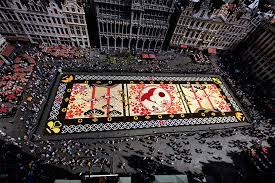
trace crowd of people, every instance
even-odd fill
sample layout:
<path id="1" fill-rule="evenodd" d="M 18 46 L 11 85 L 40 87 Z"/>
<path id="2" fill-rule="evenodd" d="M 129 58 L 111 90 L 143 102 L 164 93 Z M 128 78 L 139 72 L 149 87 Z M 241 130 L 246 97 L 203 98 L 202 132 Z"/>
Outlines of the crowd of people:
<path id="1" fill-rule="evenodd" d="M 270 123 L 271 119 L 267 119 L 256 108 L 256 103 L 253 103 L 254 97 L 253 93 L 245 93 L 242 87 L 238 83 L 241 78 L 232 78 L 229 71 L 224 67 L 222 63 L 218 63 L 220 67 L 216 68 L 211 65 L 202 67 L 190 62 L 182 63 L 172 62 L 182 55 L 176 52 L 164 53 L 159 53 L 156 59 L 152 60 L 143 60 L 140 64 L 135 56 L 130 56 L 131 59 L 117 59 L 117 63 L 110 63 L 107 58 L 107 54 L 101 54 L 97 51 L 90 52 L 83 57 L 79 58 L 75 57 L 65 61 L 61 57 L 43 52 L 44 47 L 33 47 L 25 50 L 25 55 L 34 59 L 36 62 L 31 73 L 27 78 L 28 84 L 24 91 L 24 96 L 31 97 L 31 100 L 23 100 L 20 105 L 18 113 L 18 120 L 25 128 L 23 136 L 15 137 L 12 136 L 1 129 L 0 138 L 7 142 L 2 144 L 1 148 L 6 149 L 1 155 L 1 162 L 8 164 L 16 159 L 11 158 L 6 159 L 10 152 L 6 152 L 9 144 L 12 144 L 28 153 L 34 157 L 30 162 L 22 162 L 15 171 L 22 173 L 22 176 L 16 177 L 19 180 L 34 179 L 45 178 L 46 171 L 37 171 L 41 165 L 54 165 L 61 168 L 65 168 L 72 172 L 76 172 L 81 174 L 89 172 L 92 166 L 93 171 L 112 173 L 114 168 L 119 172 L 130 174 L 133 170 L 142 174 L 157 174 L 175 172 L 171 167 L 183 166 L 179 162 L 192 165 L 195 157 L 203 155 L 218 161 L 223 160 L 223 157 L 214 152 L 221 152 L 226 148 L 238 149 L 238 151 L 245 151 L 250 144 L 261 146 L 261 142 L 266 141 L 270 138 L 274 138 L 274 128 Z M 59 71 L 128 72 L 147 72 L 178 73 L 185 74 L 189 73 L 202 74 L 219 74 L 227 81 L 240 100 L 244 101 L 243 97 L 247 97 L 252 104 L 245 104 L 245 108 L 252 119 L 252 128 L 229 129 L 218 131 L 199 132 L 154 134 L 149 136 L 131 137 L 88 140 L 84 139 L 78 140 L 50 141 L 45 140 L 39 135 L 34 134 L 39 122 L 41 110 L 47 103 L 47 96 L 55 78 Z M 9 77 L 9 73 L 13 73 L 13 65 L 11 66 L 4 66 L 5 68 L 1 73 L 3 78 Z M 240 141 L 233 140 L 239 135 L 247 137 L 246 140 Z M 11 87 L 26 86 L 19 83 L 17 86 L 16 79 Z M 221 142 L 224 137 L 231 139 L 226 143 Z M 23 60 L 19 62 L 23 65 L 30 65 Z M 19 152 L 16 158 L 23 160 Z M 139 161 L 148 163 L 130 163 Z M 199 145 L 194 147 L 193 143 Z M 132 154 L 139 156 L 128 156 Z M 143 159 L 138 159 L 141 155 Z M 8 168 L 3 170 L 8 172 Z"/>
<path id="2" fill-rule="evenodd" d="M 57 58 L 66 59 L 73 59 L 80 58 L 86 56 L 87 56 L 88 50 L 80 48 L 64 46 L 65 45 L 57 45 L 49 46 L 40 44 L 39 47 L 42 51 L 42 52 L 50 55 Z"/>
<path id="3" fill-rule="evenodd" d="M 201 52 L 197 53 L 193 53 L 191 56 L 191 58 L 192 58 L 194 62 L 202 64 L 210 63 L 210 60 L 207 55 L 206 55 Z"/>
<path id="4" fill-rule="evenodd" d="M 0 83 L 0 117 L 10 117 L 15 114 L 17 107 L 20 103 L 22 99 L 22 95 L 26 86 L 28 82 L 28 80 L 32 73 L 34 67 L 36 63 L 35 62 L 32 57 L 30 57 L 25 54 L 21 55 L 16 56 L 12 65 L 3 65 L 0 72 L 0 78 L 1 76 Z"/>

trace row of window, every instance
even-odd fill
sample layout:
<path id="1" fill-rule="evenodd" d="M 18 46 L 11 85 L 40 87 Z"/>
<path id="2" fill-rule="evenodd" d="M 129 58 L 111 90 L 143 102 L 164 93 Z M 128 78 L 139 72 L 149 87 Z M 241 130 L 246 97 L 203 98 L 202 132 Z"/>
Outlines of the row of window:
<path id="1" fill-rule="evenodd" d="M 174 35 L 172 39 L 171 44 L 175 45 L 186 44 L 190 44 L 198 46 L 199 45 L 195 45 L 198 43 L 198 39 L 194 36 L 195 37 L 184 37 L 180 35 Z M 211 42 L 210 45 L 211 46 L 221 47 L 226 48 L 230 46 L 230 43 L 225 43 L 219 40 L 219 38 L 215 38 L 214 41 Z M 214 37 L 207 35 L 206 35 L 202 37 L 203 39 L 203 43 L 209 43 L 212 39 Z M 198 33 L 194 33 L 194 32 L 191 34 L 198 36 Z"/>
<path id="2" fill-rule="evenodd" d="M 21 34 L 25 33 L 23 31 L 23 27 L 22 29 L 21 24 L 13 24 L 7 23 L 0 26 L 0 32 L 6 33 L 7 32 L 17 33 Z"/>
<path id="3" fill-rule="evenodd" d="M 161 5 L 171 7 L 173 0 L 144 0 L 144 4 L 148 4 Z M 140 0 L 136 0 L 134 1 L 138 1 Z"/>
<path id="4" fill-rule="evenodd" d="M 70 30 L 72 35 L 79 36 L 86 36 L 87 35 L 87 31 L 85 26 L 80 26 L 82 27 L 78 26 L 70 26 Z"/>
<path id="5" fill-rule="evenodd" d="M 47 26 L 37 25 L 29 24 L 25 24 L 25 28 L 27 32 L 33 32 L 43 34 L 55 34 L 64 35 L 68 35 L 68 29 L 66 28 L 59 27 Z"/>
<path id="6" fill-rule="evenodd" d="M 69 7 L 67 6 L 66 5 L 65 10 L 71 12 L 75 12 L 80 13 L 81 11 L 81 9 L 79 9 L 76 7 L 71 7 L 73 6 Z"/>
<path id="7" fill-rule="evenodd" d="M 67 14 L 66 17 L 67 17 L 67 21 L 70 23 L 85 24 L 84 17 L 83 15 L 75 15 Z"/>
<path id="8" fill-rule="evenodd" d="M 114 23 L 110 23 L 100 22 L 99 25 L 99 32 L 103 32 L 106 33 L 104 32 L 114 33 L 125 34 L 129 34 L 130 32 L 130 25 L 118 24 Z"/>
<path id="9" fill-rule="evenodd" d="M 232 25 L 229 25 L 217 24 L 205 22 L 189 19 L 187 19 L 183 17 L 181 17 L 178 22 L 178 25 L 181 25 L 189 27 L 189 26 L 192 27 L 211 30 L 216 30 L 223 29 L 223 31 L 226 30 L 227 32 L 240 33 L 242 31 L 244 31 L 243 27 L 236 27 Z M 181 27 L 179 26 L 177 26 L 176 29 L 176 31 L 180 31 Z"/>
<path id="10" fill-rule="evenodd" d="M 65 21 L 63 17 L 53 17 L 45 15 L 46 16 L 33 14 L 25 13 L 18 13 L 18 17 L 22 20 L 26 21 L 27 22 L 37 23 L 44 24 L 61 24 L 59 25 L 65 24 Z"/>
<path id="11" fill-rule="evenodd" d="M 99 25 L 99 32 L 106 33 L 106 32 L 111 33 L 126 34 L 130 34 L 130 25 L 126 25 L 111 23 L 104 23 L 100 22 Z M 132 29 L 131 33 L 135 35 L 137 35 L 139 32 L 139 35 L 152 36 L 164 37 L 167 29 L 165 28 L 159 28 L 145 27 L 141 27 L 133 26 Z"/>
<path id="12" fill-rule="evenodd" d="M 89 45 L 88 39 L 87 38 L 79 39 L 75 39 L 73 40 L 70 38 L 59 37 L 51 36 L 35 35 L 31 34 L 30 36 L 33 42 L 43 42 L 53 44 L 64 44 L 74 46 L 79 46 L 88 47 Z"/>
<path id="13" fill-rule="evenodd" d="M 9 10 L 0 10 L 0 20 L 3 21 L 5 20 L 10 21 L 18 21 L 18 20 L 14 12 Z"/>
<path id="14" fill-rule="evenodd" d="M 272 80 L 275 76 L 275 70 L 267 59 L 264 57 L 258 59 L 253 55 L 248 55 L 247 60 L 250 66 L 252 66 L 252 69 L 256 75 L 256 76 L 262 80 L 266 80 L 265 81 L 270 79 Z"/>

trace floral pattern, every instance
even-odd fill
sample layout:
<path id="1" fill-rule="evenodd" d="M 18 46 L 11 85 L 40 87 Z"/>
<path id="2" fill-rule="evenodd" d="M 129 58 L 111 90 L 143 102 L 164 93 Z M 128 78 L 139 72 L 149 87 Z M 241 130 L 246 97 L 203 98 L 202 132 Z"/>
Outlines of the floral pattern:
<path id="1" fill-rule="evenodd" d="M 87 84 L 83 84 L 75 83 L 73 86 L 71 93 L 71 94 L 66 114 L 65 119 L 71 119 L 85 117 L 84 114 L 84 109 L 88 110 L 90 106 L 90 102 L 85 99 L 88 97 L 89 90 L 89 86 Z"/>

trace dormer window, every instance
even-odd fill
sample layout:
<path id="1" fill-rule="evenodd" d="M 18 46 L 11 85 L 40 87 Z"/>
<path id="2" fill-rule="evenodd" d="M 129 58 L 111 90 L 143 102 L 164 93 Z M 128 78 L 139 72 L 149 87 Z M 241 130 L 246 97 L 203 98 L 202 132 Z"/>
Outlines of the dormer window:
<path id="1" fill-rule="evenodd" d="M 203 10 L 200 16 L 200 17 L 204 17 L 205 11 L 206 10 Z"/>
<path id="2" fill-rule="evenodd" d="M 16 3 L 16 4 L 18 8 L 18 9 L 22 9 L 21 5 L 17 2 Z"/>

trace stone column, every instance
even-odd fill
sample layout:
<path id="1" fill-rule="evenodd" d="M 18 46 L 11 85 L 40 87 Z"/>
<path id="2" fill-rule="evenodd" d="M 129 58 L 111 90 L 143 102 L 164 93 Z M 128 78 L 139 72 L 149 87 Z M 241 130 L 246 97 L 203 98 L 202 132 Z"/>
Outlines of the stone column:
<path id="1" fill-rule="evenodd" d="M 158 41 L 156 40 L 155 39 L 154 51 L 156 48 L 156 46 Z"/>
<path id="2" fill-rule="evenodd" d="M 100 49 L 102 49 L 102 36 L 99 37 L 100 45 Z"/>
<path id="3" fill-rule="evenodd" d="M 109 37 L 107 37 L 107 49 L 109 52 Z"/>
<path id="4" fill-rule="evenodd" d="M 142 47 L 142 52 L 144 49 L 144 45 L 145 41 L 142 39 L 143 40 Z"/>
<path id="5" fill-rule="evenodd" d="M 118 37 L 114 36 L 114 45 L 116 51 L 116 38 Z"/>

